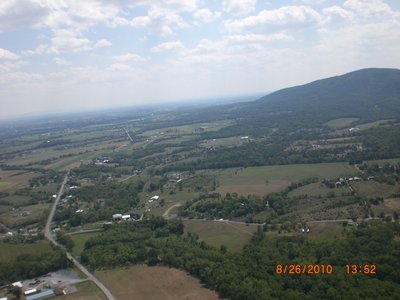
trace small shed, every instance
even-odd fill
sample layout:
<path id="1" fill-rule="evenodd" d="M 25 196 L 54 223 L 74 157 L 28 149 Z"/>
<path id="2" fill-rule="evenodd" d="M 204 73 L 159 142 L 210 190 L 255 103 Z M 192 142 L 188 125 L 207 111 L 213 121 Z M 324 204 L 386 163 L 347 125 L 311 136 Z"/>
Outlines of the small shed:
<path id="1" fill-rule="evenodd" d="M 23 286 L 22 281 L 18 281 L 13 283 L 12 282 L 12 286 L 16 287 L 23 288 Z"/>

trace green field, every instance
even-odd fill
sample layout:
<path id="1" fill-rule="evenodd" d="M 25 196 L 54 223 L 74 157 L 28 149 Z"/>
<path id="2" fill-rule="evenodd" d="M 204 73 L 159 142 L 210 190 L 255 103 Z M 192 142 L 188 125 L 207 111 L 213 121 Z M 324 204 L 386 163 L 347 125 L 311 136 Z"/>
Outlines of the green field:
<path id="1" fill-rule="evenodd" d="M 207 171 L 209 174 L 216 175 L 219 181 L 219 188 L 217 189 L 220 193 L 233 192 L 246 195 L 249 194 L 257 194 L 261 196 L 271 192 L 276 192 L 283 189 L 293 182 L 313 177 L 328 178 L 344 177 L 357 174 L 357 170 L 352 166 L 346 163 L 323 163 L 319 164 L 308 164 L 286 165 L 256 167 L 240 168 L 236 168 L 214 171 Z"/>
<path id="2" fill-rule="evenodd" d="M 290 192 L 289 192 L 288 196 L 292 197 L 302 195 L 307 195 L 310 197 L 316 197 L 320 196 L 324 197 L 333 189 L 330 189 L 326 186 L 320 182 L 316 182 L 316 183 L 309 184 L 298 188 Z M 337 192 L 336 188 L 334 191 Z"/>
<path id="3" fill-rule="evenodd" d="M 2 198 L 0 198 L 0 204 L 8 205 L 11 206 L 16 207 L 29 205 L 30 203 L 31 198 L 27 196 L 17 195 L 12 195 Z"/>
<path id="4" fill-rule="evenodd" d="M 26 254 L 36 254 L 50 252 L 52 251 L 51 243 L 46 240 L 41 240 L 31 244 L 18 244 L 0 243 L 0 263 L 5 262 L 9 262 L 15 260 L 19 255 Z"/>
<path id="5" fill-rule="evenodd" d="M 39 204 L 26 206 L 17 210 L 10 211 L 5 213 L 0 216 L 0 221 L 8 227 L 10 228 L 14 228 L 22 226 L 26 226 L 32 224 L 38 223 L 45 220 L 46 216 L 45 213 L 49 211 L 51 206 L 50 204 Z"/>
<path id="6" fill-rule="evenodd" d="M 1 190 L 10 188 L 10 187 L 14 185 L 12 182 L 5 181 L 1 180 L 3 181 L 0 181 L 0 188 Z"/>
<path id="7" fill-rule="evenodd" d="M 200 240 L 202 240 L 208 244 L 215 247 L 220 247 L 221 245 L 225 245 L 229 251 L 240 252 L 245 244 L 247 244 L 251 238 L 253 234 L 257 229 L 257 226 L 251 225 L 247 225 L 234 223 L 230 223 L 223 221 L 214 221 L 192 220 L 183 220 L 185 232 L 190 232 L 195 233 L 199 236 Z"/>
<path id="8" fill-rule="evenodd" d="M 324 124 L 328 126 L 329 127 L 335 129 L 339 129 L 350 126 L 352 123 L 360 119 L 356 118 L 338 118 L 340 119 L 331 120 Z"/>
<path id="9" fill-rule="evenodd" d="M 395 164 L 400 163 L 400 158 L 396 158 L 392 159 L 376 160 L 366 161 L 367 164 L 371 166 L 375 164 L 379 164 L 377 165 L 382 166 L 386 163 L 393 164 L 391 165 Z"/>
<path id="10" fill-rule="evenodd" d="M 200 144 L 201 147 L 209 148 L 212 147 L 224 147 L 237 146 L 243 143 L 243 140 L 238 136 L 236 137 L 220 138 L 218 139 L 206 140 L 201 143 Z"/>
<path id="11" fill-rule="evenodd" d="M 37 176 L 34 172 L 18 171 L 6 171 L 0 170 L 0 178 L 1 176 L 0 185 L 0 191 L 5 192 L 12 193 L 21 188 L 25 187 L 29 184 L 29 180 L 36 176 Z"/>

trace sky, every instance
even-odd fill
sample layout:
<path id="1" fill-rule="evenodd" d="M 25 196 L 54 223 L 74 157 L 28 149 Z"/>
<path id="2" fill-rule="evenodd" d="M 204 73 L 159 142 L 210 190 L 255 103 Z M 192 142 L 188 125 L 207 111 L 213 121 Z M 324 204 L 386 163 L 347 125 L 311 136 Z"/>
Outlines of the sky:
<path id="1" fill-rule="evenodd" d="M 64 112 L 130 106 L 197 99 L 268 92 L 318 79 L 342 74 L 362 68 L 375 67 L 400 68 L 400 0 L 219 0 L 0 0 L 0 118 L 47 112 Z"/>

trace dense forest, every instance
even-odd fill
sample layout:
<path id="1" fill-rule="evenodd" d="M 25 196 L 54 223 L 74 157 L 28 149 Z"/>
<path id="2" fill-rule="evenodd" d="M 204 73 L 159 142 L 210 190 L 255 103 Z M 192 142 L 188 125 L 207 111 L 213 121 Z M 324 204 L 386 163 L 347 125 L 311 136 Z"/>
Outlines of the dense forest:
<path id="1" fill-rule="evenodd" d="M 5 284 L 26 278 L 33 278 L 48 273 L 48 272 L 66 268 L 72 265 L 67 258 L 65 251 L 60 248 L 53 247 L 53 250 L 35 254 L 22 254 L 17 256 L 15 260 L 7 262 L 0 262 L 0 283 L 1 285 Z"/>
<path id="2" fill-rule="evenodd" d="M 254 235 L 250 243 L 244 247 L 242 253 L 229 253 L 223 245 L 219 250 L 201 242 L 195 234 L 183 234 L 183 225 L 176 221 L 168 221 L 158 218 L 142 222 L 110 226 L 104 233 L 87 241 L 81 260 L 93 269 L 100 269 L 139 263 L 147 263 L 148 265 L 163 264 L 182 269 L 199 278 L 207 287 L 217 290 L 221 298 L 240 299 L 327 299 L 394 299 L 400 297 L 400 278 L 399 274 L 400 262 L 398 258 L 400 247 L 400 224 L 396 222 L 377 222 L 368 224 L 363 223 L 357 228 L 346 230 L 343 236 L 326 240 L 311 240 L 304 236 L 280 237 L 270 237 L 260 230 Z M 277 264 L 302 264 L 332 265 L 332 274 L 277 274 Z M 354 274 L 345 271 L 348 264 L 365 265 L 377 265 L 376 274 Z"/>

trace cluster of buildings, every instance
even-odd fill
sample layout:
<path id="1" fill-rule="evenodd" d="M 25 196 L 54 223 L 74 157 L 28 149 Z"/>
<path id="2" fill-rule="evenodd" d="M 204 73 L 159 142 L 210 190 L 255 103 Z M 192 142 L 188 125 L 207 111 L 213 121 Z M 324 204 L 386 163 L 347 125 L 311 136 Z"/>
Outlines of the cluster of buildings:
<path id="1" fill-rule="evenodd" d="M 55 297 L 56 296 L 63 295 L 67 294 L 66 289 L 66 288 L 61 287 L 57 287 L 53 289 L 43 289 L 35 288 L 25 289 L 23 284 L 22 281 L 18 281 L 11 284 L 10 288 L 19 288 L 24 297 L 24 299 L 29 300 L 41 300 Z M 0 300 L 7 300 L 12 298 L 6 297 L 2 297 Z"/>
<path id="2" fill-rule="evenodd" d="M 352 182 L 361 181 L 361 178 L 355 176 L 355 177 L 344 178 L 340 178 L 337 180 L 335 184 L 336 188 L 340 187 L 341 186 L 347 182 Z"/>
<path id="3" fill-rule="evenodd" d="M 140 219 L 140 215 L 136 214 L 122 214 L 119 213 L 112 215 L 113 222 L 129 221 L 132 220 L 138 220 Z"/>

